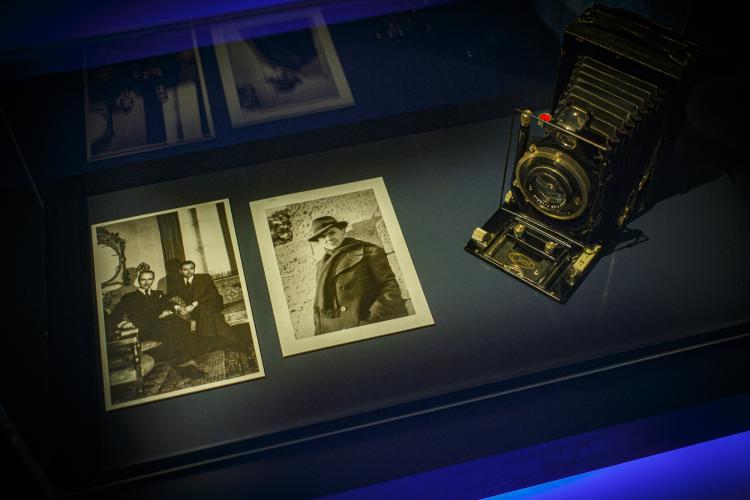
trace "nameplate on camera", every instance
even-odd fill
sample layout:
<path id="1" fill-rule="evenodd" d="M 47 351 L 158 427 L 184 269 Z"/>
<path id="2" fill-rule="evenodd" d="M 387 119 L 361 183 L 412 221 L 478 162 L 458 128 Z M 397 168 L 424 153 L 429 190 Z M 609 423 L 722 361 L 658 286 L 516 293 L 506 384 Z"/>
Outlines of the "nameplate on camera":
<path id="1" fill-rule="evenodd" d="M 554 299 L 563 303 L 567 300 L 598 254 L 601 247 L 597 245 L 586 247 L 572 240 L 563 238 L 534 221 L 500 208 L 484 226 L 476 228 L 465 248 L 469 252 Z"/>

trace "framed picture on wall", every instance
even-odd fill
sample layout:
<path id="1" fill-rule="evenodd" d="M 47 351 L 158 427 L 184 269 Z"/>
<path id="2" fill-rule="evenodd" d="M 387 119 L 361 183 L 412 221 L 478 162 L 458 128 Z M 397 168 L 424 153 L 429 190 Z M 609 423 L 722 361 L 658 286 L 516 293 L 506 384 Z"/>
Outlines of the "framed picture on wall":
<path id="1" fill-rule="evenodd" d="M 97 224 L 91 227 L 105 402 L 108 410 L 154 401 L 263 377 L 264 372 L 228 200 L 211 202 Z"/>
<path id="2" fill-rule="evenodd" d="M 434 324 L 428 305 L 382 178 L 377 178 L 255 201 L 250 204 L 283 355 L 287 356 L 418 328 Z"/>
<path id="3" fill-rule="evenodd" d="M 84 71 L 86 142 L 87 159 L 91 161 L 144 152 L 214 138 L 214 127 L 202 67 L 192 31 L 171 32 L 156 34 L 150 38 L 104 43 L 88 48 L 87 63 L 93 65 Z M 159 46 L 187 47 L 177 52 L 158 54 L 143 59 L 142 54 L 152 49 L 138 47 Z"/>
<path id="4" fill-rule="evenodd" d="M 319 10 L 304 10 L 298 12 L 241 19 L 215 25 L 211 28 L 222 82 L 231 122 L 234 127 L 323 111 L 353 105 L 354 101 L 330 35 Z"/>

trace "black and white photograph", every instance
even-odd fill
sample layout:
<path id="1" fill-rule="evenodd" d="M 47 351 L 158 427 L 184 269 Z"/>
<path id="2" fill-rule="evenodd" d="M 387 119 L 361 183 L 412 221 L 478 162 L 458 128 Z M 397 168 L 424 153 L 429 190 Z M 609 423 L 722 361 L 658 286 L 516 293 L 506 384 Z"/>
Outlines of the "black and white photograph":
<path id="1" fill-rule="evenodd" d="M 194 48 L 183 51 L 140 59 L 113 63 L 86 69 L 84 73 L 87 158 L 91 161 L 143 152 L 214 138 L 214 128 L 201 63 L 194 39 L 186 37 L 181 43 Z M 107 60 L 110 52 L 114 59 L 120 51 L 118 45 L 96 48 L 96 61 Z"/>
<path id="2" fill-rule="evenodd" d="M 319 10 L 308 10 L 288 14 L 242 19 L 215 25 L 212 30 L 218 64 L 231 121 L 234 127 L 294 116 L 304 115 L 353 105 L 353 98 L 331 37 Z"/>
<path id="3" fill-rule="evenodd" d="M 131 406 L 263 377 L 264 373 L 228 200 L 212 202 L 93 225 L 92 237 L 105 401 L 107 410 Z"/>
<path id="4" fill-rule="evenodd" d="M 382 177 L 256 201 L 250 203 L 283 355 L 287 356 L 432 325 L 433 320 Z"/>

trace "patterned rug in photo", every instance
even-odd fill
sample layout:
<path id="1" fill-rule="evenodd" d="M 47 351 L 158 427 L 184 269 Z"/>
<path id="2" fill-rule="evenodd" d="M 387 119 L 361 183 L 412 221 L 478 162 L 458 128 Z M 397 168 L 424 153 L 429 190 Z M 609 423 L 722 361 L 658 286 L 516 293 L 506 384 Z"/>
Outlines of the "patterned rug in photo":
<path id="1" fill-rule="evenodd" d="M 199 378 L 190 378 L 182 375 L 172 364 L 164 362 L 157 362 L 149 374 L 144 377 L 144 394 L 139 396 L 136 391 L 135 383 L 112 388 L 112 402 L 116 404 L 135 399 L 162 394 L 186 388 L 222 381 L 252 373 L 258 370 L 257 363 L 252 355 L 249 357 L 245 354 L 233 350 L 226 349 L 209 352 L 195 359 L 198 366 L 207 375 Z"/>

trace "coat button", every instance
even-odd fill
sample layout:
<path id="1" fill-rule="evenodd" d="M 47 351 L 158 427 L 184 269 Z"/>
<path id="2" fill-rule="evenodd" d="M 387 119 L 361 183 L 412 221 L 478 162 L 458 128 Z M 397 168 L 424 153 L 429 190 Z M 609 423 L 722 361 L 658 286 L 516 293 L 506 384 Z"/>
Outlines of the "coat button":
<path id="1" fill-rule="evenodd" d="M 340 309 L 343 313 L 344 312 L 347 310 L 347 307 L 345 306 L 341 306 Z"/>

